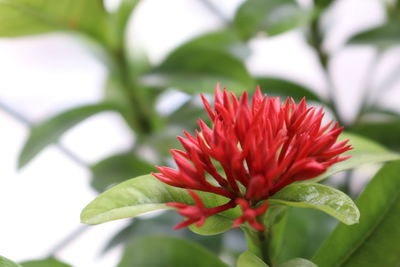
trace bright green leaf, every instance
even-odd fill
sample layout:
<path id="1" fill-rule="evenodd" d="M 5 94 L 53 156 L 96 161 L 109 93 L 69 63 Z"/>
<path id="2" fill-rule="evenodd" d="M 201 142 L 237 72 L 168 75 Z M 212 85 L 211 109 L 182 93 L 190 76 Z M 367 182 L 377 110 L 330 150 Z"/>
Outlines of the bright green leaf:
<path id="1" fill-rule="evenodd" d="M 116 105 L 108 103 L 99 103 L 101 104 L 88 105 L 75 108 L 63 112 L 51 118 L 40 123 L 32 128 L 30 135 L 25 143 L 21 153 L 19 154 L 18 167 L 21 168 L 25 166 L 29 162 L 40 152 L 49 145 L 58 141 L 62 134 L 82 121 L 98 113 L 106 111 L 118 110 Z"/>
<path id="2" fill-rule="evenodd" d="M 83 1 L 79 0 L 37 0 L 33 1 L 29 0 L 0 0 L 0 36 L 7 37 L 14 37 L 58 31 L 64 30 L 69 31 L 79 31 L 97 39 L 102 36 L 106 23 L 107 14 L 104 8 L 102 1 L 96 0 L 87 0 Z"/>
<path id="3" fill-rule="evenodd" d="M 352 169 L 360 166 L 366 164 L 382 163 L 383 162 L 396 160 L 400 159 L 400 154 L 388 151 L 387 149 L 380 145 L 375 142 L 354 134 L 346 133 L 342 133 L 338 140 L 349 139 L 349 144 L 353 145 L 353 149 L 343 154 L 344 155 L 351 155 L 352 157 L 342 162 L 337 163 L 328 169 L 329 170 L 317 177 L 306 181 L 318 182 L 328 177 L 333 174 L 346 170 Z"/>
<path id="4" fill-rule="evenodd" d="M 348 42 L 351 44 L 365 44 L 374 45 L 381 48 L 388 48 L 400 44 L 400 29 L 398 21 L 389 21 L 387 24 L 371 29 L 365 31 L 357 34 L 351 38 Z"/>
<path id="5" fill-rule="evenodd" d="M 22 267 L 22 266 L 4 257 L 0 256 L 0 267 Z"/>
<path id="6" fill-rule="evenodd" d="M 104 159 L 97 163 L 91 166 L 92 176 L 91 186 L 101 193 L 110 186 L 121 182 L 133 177 L 146 174 L 152 171 L 155 171 L 155 169 L 152 165 L 145 161 L 139 158 L 132 153 L 127 152 L 111 156 L 111 157 Z"/>
<path id="7" fill-rule="evenodd" d="M 81 215 L 81 222 L 88 224 L 97 224 L 119 219 L 134 217 L 147 212 L 169 208 L 163 203 L 174 202 L 193 204 L 194 202 L 185 189 L 169 186 L 159 181 L 151 175 L 146 175 L 140 177 L 134 178 L 124 182 L 108 190 L 101 194 L 84 208 Z M 213 207 L 224 204 L 228 201 L 226 198 L 210 193 L 198 192 L 199 196 L 203 199 L 204 204 L 208 207 Z M 214 216 L 217 218 L 222 217 L 221 220 L 225 221 L 224 218 L 229 218 L 234 219 L 238 212 L 238 209 L 232 209 Z M 230 225 L 227 225 L 225 231 L 229 229 Z"/>
<path id="8" fill-rule="evenodd" d="M 112 18 L 114 21 L 114 29 L 117 33 L 119 37 L 119 38 L 123 39 L 123 37 L 125 33 L 126 27 L 133 11 L 137 5 L 140 1 L 138 0 L 122 0 L 117 10 L 113 15 L 112 13 Z"/>
<path id="9" fill-rule="evenodd" d="M 184 267 L 188 266 L 195 267 L 203 267 L 207 266 L 218 267 L 228 267 L 218 257 L 198 244 L 185 240 L 163 236 L 156 236 L 152 237 L 147 237 L 136 240 L 130 245 L 126 247 L 118 267 L 158 267 L 162 266 L 169 267 Z"/>
<path id="10" fill-rule="evenodd" d="M 285 205 L 303 208 L 312 208 L 320 210 L 334 217 L 344 223 L 349 225 L 358 223 L 360 214 L 356 206 L 351 199 L 351 198 L 342 192 L 331 187 L 325 185 L 314 183 L 294 183 L 285 187 L 269 199 L 270 204 L 283 204 Z"/>
<path id="11" fill-rule="evenodd" d="M 400 171 L 400 161 L 388 163 L 378 172 L 362 193 L 356 202 L 361 212 L 360 224 L 352 226 L 338 225 L 313 258 L 313 262 L 320 266 L 328 267 L 333 266 L 361 266 L 365 267 L 382 266 L 398 266 L 400 262 L 399 244 L 400 236 L 400 181 L 399 177 Z"/>
<path id="12" fill-rule="evenodd" d="M 275 95 L 280 96 L 284 98 L 288 97 L 292 97 L 294 100 L 298 101 L 305 97 L 307 101 L 312 101 L 321 102 L 321 99 L 311 90 L 302 85 L 293 82 L 278 78 L 265 78 L 259 77 L 261 78 L 257 78 L 257 83 L 260 87 L 263 92 L 269 95 Z"/>
<path id="13" fill-rule="evenodd" d="M 374 122 L 362 122 L 354 127 L 351 131 L 376 141 L 382 144 L 391 149 L 400 150 L 400 118 L 392 119 L 393 120 Z"/>
<path id="14" fill-rule="evenodd" d="M 54 258 L 49 258 L 47 259 L 40 260 L 26 261 L 21 263 L 23 267 L 70 267 L 72 266 L 62 262 Z"/>
<path id="15" fill-rule="evenodd" d="M 148 73 L 141 77 L 141 81 L 144 85 L 152 87 L 160 87 L 164 88 L 171 87 L 179 88 L 183 91 L 190 93 L 199 92 L 214 92 L 217 83 L 220 82 L 222 87 L 227 87 L 236 92 L 241 92 L 244 90 L 254 90 L 254 81 L 248 72 L 243 62 L 230 54 L 229 53 L 202 47 L 198 45 L 188 46 L 184 44 L 173 52 L 157 67 Z"/>
<path id="16" fill-rule="evenodd" d="M 234 20 L 234 27 L 243 40 L 247 40 L 249 39 L 259 32 L 264 31 L 270 36 L 276 35 L 292 29 L 308 22 L 312 16 L 313 12 L 300 9 L 294 0 L 283 0 L 279 1 L 269 0 L 247 0 L 241 5 L 236 13 Z"/>
<path id="17" fill-rule="evenodd" d="M 239 256 L 237 263 L 237 267 L 267 267 L 269 266 L 265 263 L 258 257 L 253 253 L 249 251 L 246 251 Z"/>
<path id="18" fill-rule="evenodd" d="M 300 258 L 295 258 L 288 261 L 278 265 L 278 267 L 319 267 L 316 265 L 312 262 L 306 259 Z"/>

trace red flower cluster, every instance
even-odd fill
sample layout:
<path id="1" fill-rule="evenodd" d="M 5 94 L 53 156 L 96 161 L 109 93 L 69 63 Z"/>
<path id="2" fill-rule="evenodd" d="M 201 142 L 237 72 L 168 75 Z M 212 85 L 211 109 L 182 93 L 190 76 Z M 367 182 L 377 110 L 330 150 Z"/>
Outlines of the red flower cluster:
<path id="1" fill-rule="evenodd" d="M 185 150 L 170 150 L 177 165 L 177 169 L 166 167 L 158 167 L 159 173 L 153 175 L 161 181 L 172 186 L 188 189 L 195 202 L 193 206 L 181 203 L 168 203 L 169 206 L 176 207 L 187 220 L 179 224 L 174 228 L 181 228 L 194 223 L 198 226 L 202 225 L 206 218 L 239 205 L 242 209 L 242 215 L 235 220 L 234 227 L 246 222 L 259 231 L 264 230 L 264 226 L 257 221 L 258 217 L 266 212 L 268 205 L 268 198 L 290 183 L 315 177 L 323 173 L 333 164 L 349 158 L 340 154 L 352 148 L 345 141 L 335 142 L 342 130 L 337 124 L 322 125 L 323 111 L 314 107 L 307 107 L 304 98 L 298 105 L 290 97 L 283 104 L 278 97 L 264 97 L 258 87 L 249 105 L 248 96 L 246 92 L 239 99 L 231 92 L 221 91 L 217 85 L 213 109 L 203 95 L 202 97 L 205 108 L 213 124 L 211 129 L 200 119 L 198 123 L 201 130 L 193 136 L 184 131 L 186 138 L 178 137 Z M 193 190 L 217 194 L 229 199 L 226 204 L 211 208 L 205 207 L 200 197 Z"/>

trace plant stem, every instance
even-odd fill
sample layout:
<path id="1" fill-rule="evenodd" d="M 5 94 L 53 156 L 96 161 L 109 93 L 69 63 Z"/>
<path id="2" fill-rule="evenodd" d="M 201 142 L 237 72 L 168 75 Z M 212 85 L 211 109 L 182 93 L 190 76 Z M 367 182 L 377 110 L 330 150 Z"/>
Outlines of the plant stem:
<path id="1" fill-rule="evenodd" d="M 268 266 L 272 267 L 273 265 L 271 258 L 269 254 L 269 230 L 263 231 L 257 231 L 253 229 L 246 226 L 242 227 L 242 228 L 245 234 L 246 239 L 249 251 L 253 253 L 265 262 Z"/>
<path id="2" fill-rule="evenodd" d="M 231 25 L 231 21 L 213 4 L 210 0 L 198 0 L 206 7 L 219 19 L 227 26 L 229 26 Z"/>
<path id="3" fill-rule="evenodd" d="M 87 225 L 79 225 L 76 229 L 69 234 L 52 248 L 49 250 L 48 257 L 52 257 L 60 251 L 64 249 L 66 247 L 73 241 L 89 229 L 89 226 Z"/>
<path id="4" fill-rule="evenodd" d="M 327 84 L 328 92 L 328 96 L 329 98 L 327 104 L 332 111 L 337 120 L 341 125 L 346 125 L 342 120 L 338 110 L 337 98 L 335 92 L 335 87 L 332 79 L 330 74 L 329 67 L 330 56 L 324 51 L 322 46 L 323 42 L 323 37 L 319 29 L 320 25 L 320 20 L 321 14 L 319 13 L 314 19 L 311 23 L 309 30 L 309 42 L 316 52 L 317 58 L 319 62 L 324 73 L 325 79 Z"/>

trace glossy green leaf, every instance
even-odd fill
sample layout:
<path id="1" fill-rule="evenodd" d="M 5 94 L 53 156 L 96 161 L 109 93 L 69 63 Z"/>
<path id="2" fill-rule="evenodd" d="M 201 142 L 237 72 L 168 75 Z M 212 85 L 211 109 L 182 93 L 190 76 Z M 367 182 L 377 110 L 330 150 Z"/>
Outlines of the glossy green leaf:
<path id="1" fill-rule="evenodd" d="M 162 266 L 169 267 L 183 267 L 187 266 L 200 267 L 210 266 L 217 267 L 226 267 L 228 266 L 212 253 L 198 244 L 185 240 L 163 236 L 155 236 L 151 237 L 147 237 L 136 240 L 130 245 L 126 247 L 118 267 L 158 267 Z"/>
<path id="2" fill-rule="evenodd" d="M 111 157 L 104 159 L 97 163 L 91 166 L 92 176 L 91 186 L 97 190 L 97 191 L 101 192 L 111 186 L 124 181 L 130 178 L 146 174 L 156 170 L 152 165 L 145 161 L 139 158 L 132 153 L 127 152 L 111 156 Z"/>
<path id="3" fill-rule="evenodd" d="M 298 84 L 290 81 L 278 78 L 263 78 L 259 77 L 261 78 L 257 78 L 257 83 L 260 87 L 263 92 L 269 95 L 281 96 L 282 98 L 291 97 L 295 100 L 298 101 L 305 97 L 307 101 L 311 101 L 322 102 L 318 95 L 317 95 L 309 89 L 304 86 Z"/>
<path id="4" fill-rule="evenodd" d="M 400 29 L 398 21 L 389 21 L 387 24 L 371 29 L 365 31 L 357 34 L 352 37 L 348 42 L 351 44 L 364 44 L 373 45 L 377 46 L 381 48 L 388 48 L 400 44 Z"/>
<path id="5" fill-rule="evenodd" d="M 254 86 L 254 81 L 248 72 L 242 61 L 228 53 L 215 49 L 207 48 L 195 43 L 194 46 L 185 44 L 175 50 L 156 68 L 141 77 L 141 82 L 146 86 L 166 88 L 171 87 L 178 88 L 188 93 L 201 92 L 214 92 L 216 84 L 220 82 L 223 87 L 228 87 L 234 91 L 240 92 L 244 90 L 253 90 Z"/>
<path id="6" fill-rule="evenodd" d="M 104 111 L 114 111 L 119 109 L 116 105 L 108 103 L 101 103 L 98 104 L 82 106 L 65 111 L 34 126 L 31 131 L 29 136 L 25 143 L 21 153 L 20 153 L 18 161 L 18 167 L 21 168 L 31 161 L 36 155 L 49 145 L 54 143 L 68 130 L 89 117 Z"/>
<path id="7" fill-rule="evenodd" d="M 392 120 L 372 122 L 362 122 L 354 127 L 351 132 L 353 132 L 371 139 L 376 141 L 382 144 L 391 149 L 396 150 L 400 150 L 400 118 L 392 119 Z"/>
<path id="8" fill-rule="evenodd" d="M 163 203 L 174 202 L 178 202 L 182 203 L 193 204 L 194 202 L 187 192 L 183 189 L 169 186 L 159 181 L 151 175 L 146 175 L 140 177 L 134 178 L 124 182 L 108 190 L 101 194 L 84 208 L 81 215 L 81 222 L 88 224 L 97 224 L 118 219 L 134 217 L 147 212 L 169 208 Z M 208 207 L 214 207 L 226 203 L 227 199 L 217 195 L 209 193 L 198 192 L 204 203 Z M 234 219 L 238 212 L 238 209 L 232 209 L 214 216 L 224 221 L 225 218 L 229 218 Z M 225 230 L 229 229 L 230 225 L 227 225 Z"/>
<path id="9" fill-rule="evenodd" d="M 249 251 L 246 251 L 239 256 L 236 267 L 267 267 L 269 266 L 258 257 L 253 253 Z"/>
<path id="10" fill-rule="evenodd" d="M 319 176 L 312 179 L 306 181 L 308 182 L 317 182 L 322 180 L 328 177 L 333 174 L 346 170 L 353 169 L 365 164 L 370 164 L 379 163 L 396 160 L 400 159 L 400 154 L 389 151 L 385 148 L 375 142 L 355 134 L 346 133 L 342 133 L 338 140 L 343 140 L 350 139 L 349 144 L 353 145 L 353 149 L 343 154 L 344 155 L 351 155 L 352 157 L 342 162 L 337 163 L 330 167 L 326 172 Z"/>
<path id="11" fill-rule="evenodd" d="M 279 1 L 269 0 L 247 0 L 241 5 L 236 13 L 234 20 L 234 27 L 243 40 L 247 40 L 254 36 L 257 32 L 265 32 L 270 36 L 276 35 L 292 29 L 308 22 L 312 16 L 312 12 L 308 10 L 301 10 L 294 0 L 283 0 Z"/>
<path id="12" fill-rule="evenodd" d="M 0 36 L 7 37 L 15 37 L 63 30 L 70 31 L 80 31 L 92 37 L 97 38 L 104 35 L 103 31 L 106 26 L 107 14 L 102 2 L 98 0 L 59 0 L 55 1 L 51 0 L 0 0 Z"/>
<path id="13" fill-rule="evenodd" d="M 341 191 L 325 185 L 314 183 L 295 183 L 287 186 L 271 197 L 269 201 L 272 204 L 281 204 L 295 207 L 306 208 L 312 208 L 320 210 L 334 217 L 345 224 L 351 225 L 358 222 L 360 215 L 359 211 L 351 198 Z"/>
<path id="14" fill-rule="evenodd" d="M 310 261 L 306 259 L 300 258 L 295 258 L 288 261 L 278 265 L 278 267 L 318 267 L 317 265 Z"/>
<path id="15" fill-rule="evenodd" d="M 25 267 L 71 267 L 71 265 L 64 263 L 54 258 L 50 258 L 41 260 L 26 261 L 21 263 L 22 266 Z"/>
<path id="16" fill-rule="evenodd" d="M 361 266 L 365 267 L 380 266 L 398 266 L 400 263 L 399 242 L 400 238 L 400 228 L 398 227 L 400 223 L 400 181 L 399 177 L 400 171 L 400 161 L 388 163 L 378 172 L 362 193 L 356 202 L 361 212 L 360 224 L 352 226 L 338 225 L 337 227 L 321 247 L 313 258 L 313 262 L 320 266 L 328 267 L 333 266 Z"/>
<path id="17" fill-rule="evenodd" d="M 22 266 L 4 257 L 0 256 L 0 267 L 22 267 Z"/>

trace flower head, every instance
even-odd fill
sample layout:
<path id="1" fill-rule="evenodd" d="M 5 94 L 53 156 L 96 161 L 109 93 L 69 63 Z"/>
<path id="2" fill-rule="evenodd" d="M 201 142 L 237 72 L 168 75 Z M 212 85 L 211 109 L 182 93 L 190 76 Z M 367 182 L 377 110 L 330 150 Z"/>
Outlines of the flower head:
<path id="1" fill-rule="evenodd" d="M 222 91 L 217 86 L 213 108 L 203 95 L 202 97 L 205 108 L 211 120 L 212 128 L 200 119 L 198 122 L 200 129 L 194 136 L 184 131 L 185 137 L 178 137 L 184 150 L 170 150 L 178 168 L 158 167 L 159 173 L 153 175 L 161 181 L 169 185 L 187 189 L 195 202 L 193 206 L 181 203 L 168 203 L 178 209 L 179 213 L 188 219 L 175 228 L 184 227 L 194 223 L 198 226 L 202 225 L 206 218 L 234 207 L 240 204 L 243 214 L 235 220 L 234 227 L 246 222 L 259 231 L 265 227 L 257 221 L 258 217 L 264 214 L 268 207 L 268 198 L 290 183 L 316 177 L 326 171 L 328 167 L 349 157 L 339 155 L 352 148 L 346 141 L 336 142 L 342 128 L 336 123 L 321 124 L 324 114 L 322 110 L 315 107 L 307 107 L 304 98 L 297 104 L 291 97 L 282 103 L 278 97 L 266 97 L 258 87 L 250 102 L 245 91 L 239 99 L 232 92 Z M 223 196 L 229 199 L 226 204 L 212 208 L 205 207 L 200 197 L 193 190 L 208 192 Z"/>

